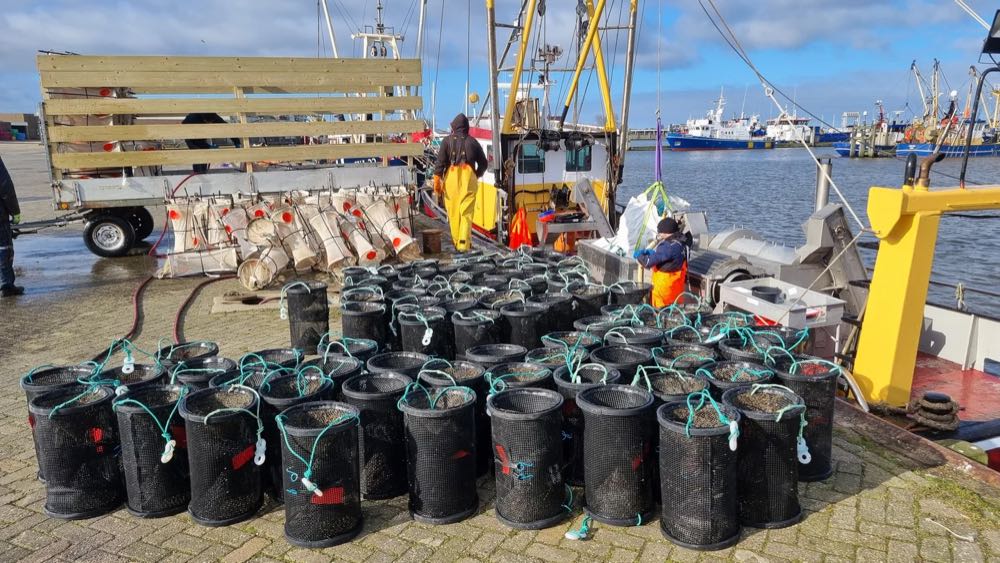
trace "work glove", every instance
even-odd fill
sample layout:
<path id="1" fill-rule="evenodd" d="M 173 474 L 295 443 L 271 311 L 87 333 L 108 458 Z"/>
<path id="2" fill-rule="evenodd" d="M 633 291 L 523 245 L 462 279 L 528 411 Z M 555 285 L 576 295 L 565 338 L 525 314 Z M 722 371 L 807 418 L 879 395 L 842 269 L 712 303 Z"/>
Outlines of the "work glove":
<path id="1" fill-rule="evenodd" d="M 19 224 L 21 221 L 21 214 L 15 214 L 12 219 L 12 223 L 15 225 Z"/>
<path id="2" fill-rule="evenodd" d="M 650 249 L 638 249 L 633 253 L 633 257 L 636 259 L 640 258 L 642 256 L 648 256 L 653 254 L 653 251 Z"/>
<path id="3" fill-rule="evenodd" d="M 435 193 L 440 196 L 444 194 L 444 188 L 442 178 L 438 175 L 433 175 L 433 188 Z"/>

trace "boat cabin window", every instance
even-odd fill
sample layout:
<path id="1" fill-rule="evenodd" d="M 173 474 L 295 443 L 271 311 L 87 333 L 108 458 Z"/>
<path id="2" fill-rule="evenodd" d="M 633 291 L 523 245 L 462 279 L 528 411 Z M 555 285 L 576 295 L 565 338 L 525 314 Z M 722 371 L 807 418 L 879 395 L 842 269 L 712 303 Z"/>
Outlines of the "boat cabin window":
<path id="1" fill-rule="evenodd" d="M 565 170 L 568 172 L 587 172 L 592 170 L 592 146 L 588 145 L 577 149 L 566 151 L 566 163 Z"/>
<path id="2" fill-rule="evenodd" d="M 522 174 L 528 174 L 543 173 L 545 170 L 544 152 L 540 150 L 537 144 L 531 143 L 520 144 L 518 152 L 517 164 L 518 172 Z"/>

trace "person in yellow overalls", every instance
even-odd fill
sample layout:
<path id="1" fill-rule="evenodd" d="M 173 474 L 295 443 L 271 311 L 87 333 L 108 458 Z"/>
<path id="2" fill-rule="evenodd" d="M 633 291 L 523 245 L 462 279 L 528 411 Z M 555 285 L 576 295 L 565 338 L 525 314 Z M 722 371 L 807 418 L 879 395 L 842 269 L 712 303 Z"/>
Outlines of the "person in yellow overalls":
<path id="1" fill-rule="evenodd" d="M 468 251 L 471 247 L 471 232 L 478 181 L 486 172 L 488 164 L 486 155 L 478 141 L 469 136 L 469 122 L 467 117 L 460 112 L 451 123 L 452 133 L 443 140 L 438 152 L 433 179 L 435 192 L 439 195 L 443 192 L 454 248 L 459 252 Z"/>
<path id="2" fill-rule="evenodd" d="M 677 221 L 671 218 L 665 218 L 658 223 L 656 245 L 652 248 L 637 250 L 633 255 L 642 266 L 653 271 L 651 305 L 656 308 L 660 308 L 675 304 L 676 300 L 686 289 L 687 267 L 689 252 L 688 242 L 680 231 Z"/>

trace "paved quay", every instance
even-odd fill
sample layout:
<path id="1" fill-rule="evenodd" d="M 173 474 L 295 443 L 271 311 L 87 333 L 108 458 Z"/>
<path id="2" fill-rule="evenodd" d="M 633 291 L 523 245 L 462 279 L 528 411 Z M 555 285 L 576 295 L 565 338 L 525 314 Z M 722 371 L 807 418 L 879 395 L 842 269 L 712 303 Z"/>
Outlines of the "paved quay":
<path id="1" fill-rule="evenodd" d="M 499 524 L 492 510 L 493 486 L 488 480 L 480 482 L 481 512 L 458 525 L 430 526 L 410 520 L 405 497 L 364 504 L 364 532 L 350 544 L 321 550 L 294 549 L 283 538 L 283 511 L 272 504 L 250 521 L 228 527 L 208 528 L 196 525 L 186 514 L 151 521 L 133 517 L 123 509 L 99 518 L 79 521 L 54 520 L 42 515 L 45 489 L 35 477 L 36 467 L 24 396 L 17 379 L 36 365 L 86 361 L 128 330 L 132 320 L 131 292 L 156 266 L 150 258 L 134 257 L 111 261 L 89 257 L 75 226 L 63 230 L 16 240 L 18 274 L 30 292 L 22 299 L 0 301 L 0 537 L 0 561 L 227 561 L 510 561 L 750 561 L 921 561 L 1000 562 L 1000 489 L 970 479 L 950 464 L 929 468 L 877 444 L 852 427 L 837 427 L 834 445 L 835 474 L 823 483 L 800 484 L 800 499 L 806 515 L 801 524 L 781 530 L 745 529 L 740 544 L 720 552 L 702 553 L 676 547 L 662 538 L 657 520 L 624 529 L 595 523 L 593 537 L 585 542 L 563 539 L 565 531 L 579 526 L 582 517 L 579 505 L 566 523 L 543 531 L 514 531 Z M 185 338 L 219 341 L 222 355 L 235 358 L 247 351 L 288 345 L 288 328 L 274 310 L 209 315 L 212 298 L 239 289 L 232 280 L 209 285 L 193 301 L 183 322 Z M 174 317 L 181 303 L 203 279 L 153 280 L 144 294 L 138 346 L 147 351 L 172 333 Z M 54 215 L 45 202 L 48 181 L 37 170 L 38 149 L 0 144 L 0 153 L 14 175 L 22 199 L 31 198 L 27 221 Z M 332 313 L 331 327 L 340 327 L 336 312 Z"/>

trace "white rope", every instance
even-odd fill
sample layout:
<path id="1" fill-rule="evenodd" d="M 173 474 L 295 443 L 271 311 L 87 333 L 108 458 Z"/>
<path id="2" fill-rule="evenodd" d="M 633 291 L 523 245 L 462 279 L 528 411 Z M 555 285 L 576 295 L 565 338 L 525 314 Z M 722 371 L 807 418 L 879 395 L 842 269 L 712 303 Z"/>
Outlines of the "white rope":
<path id="1" fill-rule="evenodd" d="M 988 32 L 992 27 L 970 7 L 967 3 L 962 0 L 955 0 L 956 4 L 987 30 Z"/>
<path id="2" fill-rule="evenodd" d="M 784 109 L 774 96 L 774 89 L 766 78 L 758 69 L 744 49 L 716 5 L 714 0 L 707 0 L 726 31 L 724 34 L 720 28 L 720 33 L 723 37 L 756 75 L 762 86 L 766 95 L 777 107 L 780 113 Z M 805 141 L 799 129 L 793 128 L 796 133 L 798 140 L 806 149 L 812 159 L 852 217 L 863 231 L 871 231 L 860 218 L 832 178 L 820 164 L 819 159 Z"/>

